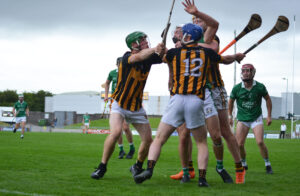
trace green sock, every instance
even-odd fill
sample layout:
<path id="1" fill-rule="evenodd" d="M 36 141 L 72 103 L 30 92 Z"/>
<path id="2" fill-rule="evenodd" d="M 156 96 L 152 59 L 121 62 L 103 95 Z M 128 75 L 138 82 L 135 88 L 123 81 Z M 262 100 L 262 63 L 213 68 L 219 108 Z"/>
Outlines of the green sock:
<path id="1" fill-rule="evenodd" d="M 216 166 L 218 170 L 222 170 L 223 168 L 223 160 L 217 160 L 217 166 Z"/>
<path id="2" fill-rule="evenodd" d="M 187 168 L 183 168 L 183 174 L 185 175 L 189 175 L 189 169 Z"/>
<path id="3" fill-rule="evenodd" d="M 131 151 L 135 150 L 134 144 L 132 143 L 128 144 L 130 145 L 130 149 Z"/>
<path id="4" fill-rule="evenodd" d="M 123 149 L 123 145 L 119 145 L 120 152 L 121 151 L 125 151 Z"/>

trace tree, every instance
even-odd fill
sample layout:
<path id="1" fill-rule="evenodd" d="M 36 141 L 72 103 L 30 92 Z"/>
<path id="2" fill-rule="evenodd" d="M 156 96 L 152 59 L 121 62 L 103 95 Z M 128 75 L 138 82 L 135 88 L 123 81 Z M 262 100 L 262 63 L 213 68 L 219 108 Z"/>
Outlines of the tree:
<path id="1" fill-rule="evenodd" d="M 41 90 L 36 93 L 32 92 L 25 92 L 23 93 L 24 97 L 24 99 L 28 104 L 30 110 L 33 111 L 39 111 L 44 112 L 45 102 L 45 97 L 48 96 L 52 96 L 54 95 L 50 92 Z M 7 91 L 0 92 L 0 106 L 13 106 L 18 100 L 18 95 L 16 91 L 10 90 L 5 90 Z"/>
<path id="2" fill-rule="evenodd" d="M 18 100 L 18 96 L 16 91 L 10 90 L 6 90 L 2 92 L 0 92 L 0 106 L 13 106 L 16 101 Z"/>

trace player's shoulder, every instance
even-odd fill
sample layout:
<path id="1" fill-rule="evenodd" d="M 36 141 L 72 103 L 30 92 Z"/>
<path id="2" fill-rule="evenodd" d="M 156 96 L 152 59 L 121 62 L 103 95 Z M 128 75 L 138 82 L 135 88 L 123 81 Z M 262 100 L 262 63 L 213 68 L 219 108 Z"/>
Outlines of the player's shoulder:
<path id="1" fill-rule="evenodd" d="M 242 86 L 242 82 L 239 83 L 235 85 L 234 85 L 233 89 L 240 89 Z"/>
<path id="2" fill-rule="evenodd" d="M 255 81 L 257 87 L 262 88 L 266 88 L 264 84 L 261 82 Z"/>

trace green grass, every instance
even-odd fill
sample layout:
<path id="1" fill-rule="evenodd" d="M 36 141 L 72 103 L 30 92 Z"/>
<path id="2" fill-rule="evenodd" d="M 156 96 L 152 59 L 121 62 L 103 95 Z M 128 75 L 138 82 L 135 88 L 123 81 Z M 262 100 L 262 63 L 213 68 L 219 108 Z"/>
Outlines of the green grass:
<path id="1" fill-rule="evenodd" d="M 98 119 L 100 120 L 95 120 L 91 121 L 90 128 L 102 128 L 109 129 L 109 119 Z M 149 121 L 151 128 L 156 129 L 157 129 L 158 126 L 161 118 L 149 118 Z M 78 123 L 76 124 L 70 125 L 63 127 L 66 129 L 80 129 L 82 125 L 82 123 Z M 134 126 L 130 125 L 131 128 L 134 128 L 132 127 Z"/>
<path id="2" fill-rule="evenodd" d="M 281 127 L 282 122 L 285 122 L 287 126 L 287 130 L 286 132 L 287 134 L 290 133 L 291 121 L 287 120 L 281 120 L 273 119 L 272 122 L 273 123 L 269 126 L 266 125 L 266 120 L 264 120 L 264 124 L 265 132 L 268 133 L 274 133 L 279 134 L 280 130 L 280 125 Z M 93 128 L 98 128 L 109 129 L 109 120 L 107 119 L 101 119 L 92 121 L 90 127 Z M 156 130 L 159 124 L 161 118 L 149 118 L 150 125 L 152 129 Z M 82 125 L 82 123 L 78 123 L 76 124 L 65 126 L 65 129 L 80 129 Z M 132 128 L 133 128 L 132 124 L 131 127 Z M 295 122 L 294 125 L 295 127 Z M 252 132 L 251 130 L 250 132 Z"/>
<path id="3" fill-rule="evenodd" d="M 182 184 L 169 178 L 169 175 L 177 173 L 180 169 L 180 164 L 178 154 L 178 137 L 171 137 L 164 146 L 159 160 L 156 165 L 152 179 L 139 185 L 135 184 L 129 171 L 129 167 L 133 164 L 135 160 L 121 160 L 117 159 L 118 152 L 117 147 L 109 162 L 108 170 L 103 179 L 97 180 L 90 179 L 90 175 L 99 163 L 106 135 L 89 135 L 70 133 L 26 133 L 25 138 L 21 141 L 19 133 L 14 134 L 10 132 L 0 132 L 0 195 L 16 195 L 17 191 L 29 195 L 37 194 L 50 195 L 165 195 L 256 195 L 299 195 L 300 169 L 299 165 L 300 157 L 299 140 L 284 140 L 270 139 L 266 140 L 274 173 L 273 175 L 266 175 L 264 164 L 254 139 L 248 139 L 246 145 L 249 169 L 246 176 L 246 184 L 241 185 L 229 184 L 224 184 L 215 171 L 215 159 L 212 151 L 211 140 L 209 140 L 210 159 L 207 174 L 207 179 L 211 188 L 198 188 L 196 178 L 187 184 Z M 234 176 L 234 167 L 233 160 L 226 147 L 225 149 L 224 160 L 225 166 L 231 175 Z M 134 136 L 134 142 L 137 149 L 140 140 L 138 136 Z M 194 145 L 193 158 L 196 166 L 196 150 Z M 125 142 L 125 152 L 129 149 L 128 143 Z"/>

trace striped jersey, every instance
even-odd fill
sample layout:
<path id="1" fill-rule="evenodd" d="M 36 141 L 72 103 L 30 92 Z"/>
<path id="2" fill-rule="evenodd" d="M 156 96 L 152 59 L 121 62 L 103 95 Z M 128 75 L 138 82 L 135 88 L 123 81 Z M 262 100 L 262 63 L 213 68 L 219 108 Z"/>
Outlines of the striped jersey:
<path id="1" fill-rule="evenodd" d="M 220 86 L 218 87 L 224 86 L 224 82 L 223 82 L 219 67 L 219 65 L 218 63 L 213 66 L 210 66 L 208 72 L 207 81 L 208 81 L 211 86 L 212 84 L 212 88 L 214 88 L 218 86 Z M 219 44 L 220 44 L 220 40 L 218 36 L 216 34 L 214 40 L 215 41 Z M 204 39 L 203 41 L 202 39 L 200 43 L 204 43 Z"/>
<path id="2" fill-rule="evenodd" d="M 201 46 L 192 45 L 188 45 L 180 48 L 175 48 L 171 49 L 167 52 L 166 59 L 169 64 L 171 64 L 171 69 L 173 77 L 173 86 L 171 90 L 171 94 L 194 94 L 198 96 L 203 99 L 204 97 L 204 88 L 203 88 L 206 83 L 207 72 L 209 67 L 212 63 L 217 63 L 221 60 L 221 56 L 219 55 L 211 49 L 201 47 Z"/>
<path id="3" fill-rule="evenodd" d="M 152 64 L 157 64 L 162 63 L 161 58 L 157 54 L 153 54 L 147 59 L 141 62 L 131 64 L 129 60 L 130 56 L 131 56 L 131 52 L 126 52 L 123 57 L 118 69 L 118 74 L 117 85 L 115 91 L 112 96 L 113 99 L 116 100 L 121 108 L 132 111 L 138 111 L 142 106 L 143 92 Z"/>

